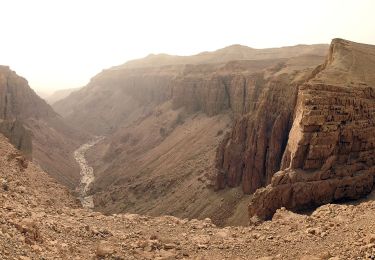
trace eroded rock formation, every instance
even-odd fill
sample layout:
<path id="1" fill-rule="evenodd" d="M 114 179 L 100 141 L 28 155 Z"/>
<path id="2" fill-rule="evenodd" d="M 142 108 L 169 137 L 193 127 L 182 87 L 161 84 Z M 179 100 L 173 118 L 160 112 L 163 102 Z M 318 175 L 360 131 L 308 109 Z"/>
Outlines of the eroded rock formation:
<path id="1" fill-rule="evenodd" d="M 294 111 L 295 116 L 281 164 L 281 170 L 274 175 L 270 185 L 255 192 L 249 207 L 250 216 L 256 215 L 262 218 L 270 218 L 277 208 L 284 206 L 290 209 L 302 209 L 317 206 L 321 204 L 344 199 L 356 199 L 369 193 L 373 187 L 375 168 L 375 46 L 355 43 L 335 38 L 332 42 L 326 62 L 315 71 L 311 79 L 299 87 L 297 101 Z"/>
<path id="2" fill-rule="evenodd" d="M 269 183 L 272 177 L 273 173 L 279 169 L 281 160 L 285 147 L 289 130 L 291 126 L 294 105 L 296 100 L 298 85 L 307 73 L 303 72 L 300 73 L 283 74 L 266 79 L 262 77 L 256 80 L 250 81 L 249 87 L 245 92 L 250 102 L 244 104 L 245 109 L 242 110 L 243 115 L 236 120 L 230 134 L 229 132 L 218 148 L 217 152 L 216 165 L 219 170 L 216 182 L 217 189 L 223 189 L 225 186 L 234 187 L 241 185 L 245 193 L 252 193 L 257 189 Z M 299 80 L 294 80 L 299 77 Z"/>

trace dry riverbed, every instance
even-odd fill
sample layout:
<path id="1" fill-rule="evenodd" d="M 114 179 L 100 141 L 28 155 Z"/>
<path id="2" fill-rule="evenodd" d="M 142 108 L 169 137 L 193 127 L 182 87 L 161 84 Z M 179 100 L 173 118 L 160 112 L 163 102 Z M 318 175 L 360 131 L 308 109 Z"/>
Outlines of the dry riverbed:
<path id="1" fill-rule="evenodd" d="M 87 195 L 90 185 L 95 179 L 94 173 L 93 172 L 93 168 L 89 166 L 85 157 L 85 153 L 93 146 L 99 142 L 105 137 L 96 137 L 96 138 L 80 146 L 74 153 L 74 157 L 80 166 L 80 173 L 81 177 L 80 184 L 78 187 L 79 197 L 83 207 L 92 208 L 94 207 L 93 197 Z"/>

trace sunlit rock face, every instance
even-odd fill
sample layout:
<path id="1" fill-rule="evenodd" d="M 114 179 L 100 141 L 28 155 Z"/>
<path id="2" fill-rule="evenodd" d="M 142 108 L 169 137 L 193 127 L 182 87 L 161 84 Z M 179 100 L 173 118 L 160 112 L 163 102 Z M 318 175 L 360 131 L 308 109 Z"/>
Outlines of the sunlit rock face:
<path id="1" fill-rule="evenodd" d="M 257 215 L 262 218 L 270 218 L 276 209 L 284 206 L 290 209 L 303 209 L 342 199 L 356 199 L 372 191 L 375 169 L 375 46 L 355 43 L 335 38 L 332 42 L 326 62 L 315 71 L 310 80 L 299 86 L 296 105 L 294 109 L 294 119 L 280 166 L 281 171 L 276 173 L 266 188 L 258 190 L 254 195 L 249 206 L 249 216 Z"/>

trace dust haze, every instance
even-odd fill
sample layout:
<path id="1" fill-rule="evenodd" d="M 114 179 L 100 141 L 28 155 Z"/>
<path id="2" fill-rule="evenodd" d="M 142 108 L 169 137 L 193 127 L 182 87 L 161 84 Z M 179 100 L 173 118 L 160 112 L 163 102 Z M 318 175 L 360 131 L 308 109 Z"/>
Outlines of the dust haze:
<path id="1" fill-rule="evenodd" d="M 0 21 L 4 38 L 0 45 L 0 205 L 0 259 L 255 259 L 259 260 L 296 259 L 374 259 L 375 197 L 375 50 L 373 1 L 158 1 L 15 1 L 2 2 Z"/>

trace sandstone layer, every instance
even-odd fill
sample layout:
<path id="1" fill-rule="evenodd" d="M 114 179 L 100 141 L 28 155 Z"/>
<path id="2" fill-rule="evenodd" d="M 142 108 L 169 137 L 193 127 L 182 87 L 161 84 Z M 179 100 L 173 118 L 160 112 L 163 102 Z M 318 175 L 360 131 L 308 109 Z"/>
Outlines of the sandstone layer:
<path id="1" fill-rule="evenodd" d="M 334 39 L 330 47 L 330 51 L 325 63 L 317 68 L 312 75 L 312 78 L 299 86 L 296 105 L 294 109 L 294 118 L 281 163 L 280 171 L 276 173 L 266 188 L 256 191 L 249 206 L 249 212 L 250 216 L 256 215 L 262 218 L 270 218 L 277 208 L 284 206 L 289 209 L 297 210 L 314 207 L 326 203 L 348 199 L 356 199 L 370 193 L 373 187 L 375 170 L 374 160 L 375 148 L 375 46 L 355 43 L 340 39 Z"/>

